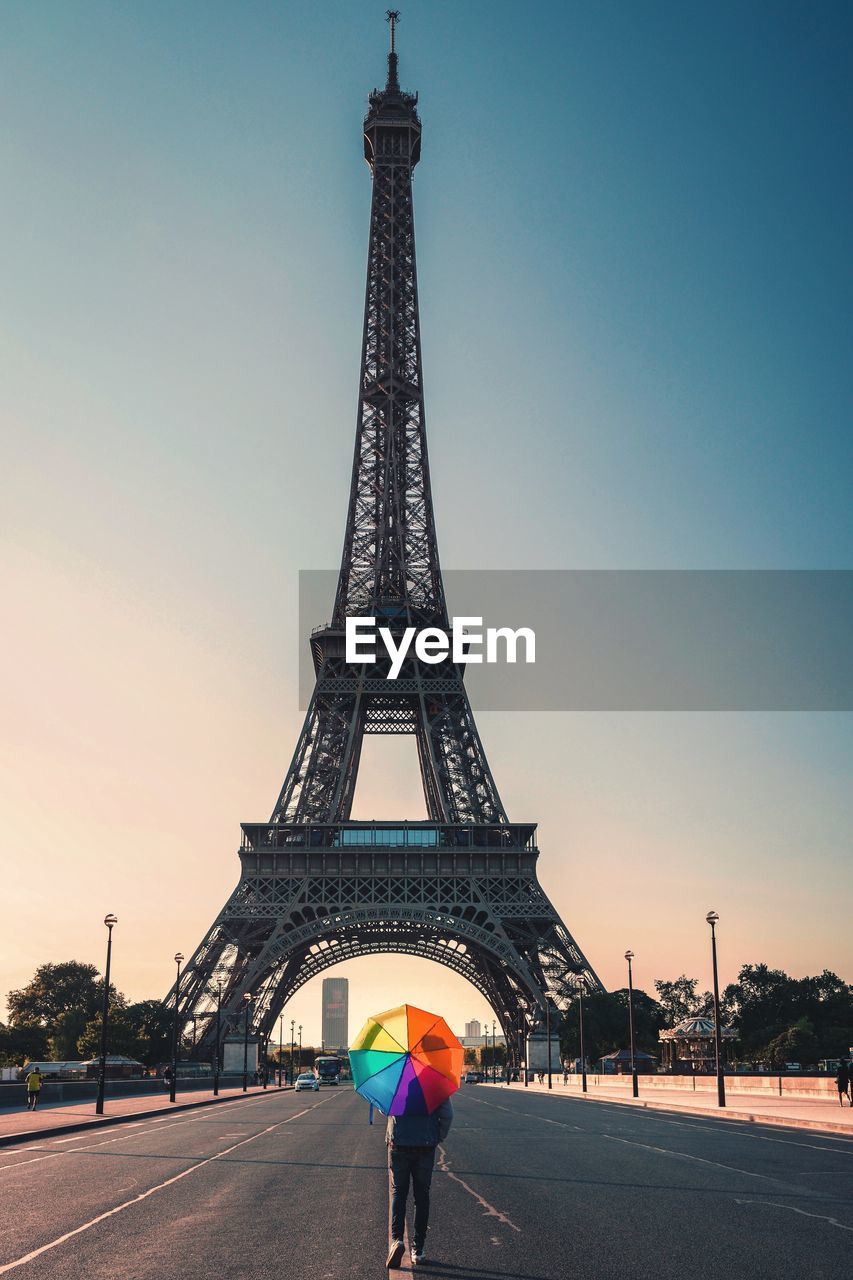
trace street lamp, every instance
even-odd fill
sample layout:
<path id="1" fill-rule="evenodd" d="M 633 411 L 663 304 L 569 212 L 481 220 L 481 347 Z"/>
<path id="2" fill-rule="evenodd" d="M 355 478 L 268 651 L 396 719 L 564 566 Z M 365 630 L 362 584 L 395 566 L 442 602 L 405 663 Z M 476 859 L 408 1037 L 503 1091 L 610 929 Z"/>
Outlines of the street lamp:
<path id="1" fill-rule="evenodd" d="M 492 1021 L 492 1081 L 494 1084 L 497 1080 L 496 1045 L 496 1021 L 494 1018 Z"/>
<path id="2" fill-rule="evenodd" d="M 111 913 L 104 917 L 104 923 L 108 930 L 108 939 L 105 972 L 100 1045 L 100 1054 L 96 1114 L 103 1114 L 106 1072 L 107 1031 L 109 1004 L 109 998 L 112 930 L 117 921 L 117 917 Z"/>
<path id="3" fill-rule="evenodd" d="M 299 1050 L 298 1063 L 299 1069 L 301 1072 L 302 1062 L 302 1024 L 299 1024 L 298 1028 L 299 1036 Z"/>
<path id="4" fill-rule="evenodd" d="M 718 979 L 717 958 L 715 926 L 719 919 L 718 913 L 712 910 L 705 917 L 711 928 L 713 979 L 716 1067 L 718 1099 L 718 1106 L 723 1109 L 726 1105 L 724 1071 L 722 1052 L 722 1034 Z"/>
<path id="5" fill-rule="evenodd" d="M 635 954 L 629 949 L 625 954 L 625 958 L 628 964 L 629 994 L 629 1019 L 632 1089 L 633 1097 L 638 1097 L 638 1081 L 636 1057 L 634 1027 L 633 1004 L 632 961 Z"/>
<path id="6" fill-rule="evenodd" d="M 295 1085 L 294 1061 L 295 1051 L 295 1036 L 294 1032 L 295 1024 L 295 1019 L 291 1019 L 291 1042 L 290 1065 L 290 1084 Z"/>
<path id="7" fill-rule="evenodd" d="M 524 1087 L 529 1087 L 528 1072 L 527 1023 L 526 1022 L 525 1012 L 522 1008 L 520 1011 L 520 1019 L 522 1042 L 522 1048 Z"/>
<path id="8" fill-rule="evenodd" d="M 550 1091 L 553 1087 L 552 1078 L 551 1053 L 551 992 L 546 990 L 546 1024 L 547 1046 L 547 1072 L 548 1080 L 547 1087 Z"/>
<path id="9" fill-rule="evenodd" d="M 583 975 L 579 975 L 576 980 L 576 988 L 578 992 L 579 1006 L 579 1030 L 580 1052 L 582 1071 L 582 1092 L 587 1093 L 587 1079 L 586 1064 L 584 1042 L 584 1024 L 583 999 L 586 983 L 585 979 Z"/>
<path id="10" fill-rule="evenodd" d="M 178 1031 L 181 966 L 184 960 L 183 953 L 177 952 L 174 957 L 177 969 L 175 988 L 175 996 L 172 1043 L 172 1076 L 170 1084 L 170 1100 L 173 1104 L 176 1100 L 176 1086 L 178 1055 Z"/>
<path id="11" fill-rule="evenodd" d="M 244 1051 L 243 1068 L 242 1091 L 247 1093 L 248 1077 L 248 1051 L 249 1017 L 250 1009 L 253 998 L 251 992 L 245 992 L 243 996 L 244 1004 Z"/>
<path id="12" fill-rule="evenodd" d="M 219 979 L 217 985 L 217 1008 L 216 1031 L 216 1039 L 214 1059 L 214 1083 L 213 1090 L 214 1096 L 218 1096 L 219 1090 L 220 1056 L 221 1032 L 221 1017 L 222 983 Z"/>
<path id="13" fill-rule="evenodd" d="M 283 1053 L 283 1012 L 279 1020 L 279 1048 L 278 1071 L 278 1088 L 281 1089 L 282 1085 Z"/>

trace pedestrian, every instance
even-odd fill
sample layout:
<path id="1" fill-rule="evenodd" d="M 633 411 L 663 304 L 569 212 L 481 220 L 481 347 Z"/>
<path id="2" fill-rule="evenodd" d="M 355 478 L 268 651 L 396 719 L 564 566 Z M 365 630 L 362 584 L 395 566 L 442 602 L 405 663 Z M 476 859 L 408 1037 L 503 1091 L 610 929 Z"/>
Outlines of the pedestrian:
<path id="1" fill-rule="evenodd" d="M 386 1134 L 391 1182 L 391 1243 L 386 1263 L 388 1269 L 398 1267 L 403 1256 L 406 1207 L 410 1180 L 413 1190 L 415 1209 L 411 1261 L 413 1266 L 423 1264 L 430 1205 L 430 1188 L 437 1145 L 445 1139 L 453 1121 L 453 1109 L 449 1098 L 431 1115 L 388 1116 Z"/>
<path id="2" fill-rule="evenodd" d="M 836 1081 L 839 1098 L 839 1103 L 843 1107 L 844 1097 L 847 1095 L 851 1085 L 851 1076 L 849 1067 L 846 1060 L 840 1059 L 836 1075 Z"/>
<path id="3" fill-rule="evenodd" d="M 163 1079 L 164 1085 L 167 1091 L 171 1092 L 171 1089 L 173 1077 L 173 1071 L 171 1065 L 167 1065 L 163 1073 Z"/>
<path id="4" fill-rule="evenodd" d="M 37 1109 L 40 1093 L 43 1081 L 43 1077 L 37 1064 L 29 1072 L 26 1077 L 27 1095 L 27 1109 L 34 1111 Z"/>

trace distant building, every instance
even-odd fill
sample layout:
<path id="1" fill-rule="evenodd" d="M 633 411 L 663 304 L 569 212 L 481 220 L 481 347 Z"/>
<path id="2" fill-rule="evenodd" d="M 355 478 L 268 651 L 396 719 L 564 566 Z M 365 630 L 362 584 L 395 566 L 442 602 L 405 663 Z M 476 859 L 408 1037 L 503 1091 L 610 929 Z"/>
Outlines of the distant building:
<path id="1" fill-rule="evenodd" d="M 322 1047 L 327 1050 L 345 1050 L 348 1046 L 348 978 L 327 978 L 322 980 Z"/>
<path id="2" fill-rule="evenodd" d="M 465 1039 L 478 1039 L 481 1035 L 481 1023 L 475 1019 L 465 1023 Z"/>

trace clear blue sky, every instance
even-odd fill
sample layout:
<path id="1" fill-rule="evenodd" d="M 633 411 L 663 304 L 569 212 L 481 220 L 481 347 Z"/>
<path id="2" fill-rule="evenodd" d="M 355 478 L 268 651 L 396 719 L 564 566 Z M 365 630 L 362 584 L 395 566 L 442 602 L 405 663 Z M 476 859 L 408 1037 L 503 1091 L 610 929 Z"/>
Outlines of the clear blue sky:
<path id="1" fill-rule="evenodd" d="M 119 897 L 158 914 L 156 947 L 137 941 L 127 986 L 147 995 L 168 986 L 170 952 L 191 950 L 235 880 L 238 822 L 268 815 L 298 731 L 293 613 L 298 568 L 335 566 L 340 554 L 354 425 L 369 192 L 359 133 L 367 91 L 384 78 L 384 6 L 361 3 L 40 3 L 5 4 L 0 59 L 0 346 L 4 464 L 2 527 L 12 573 L 3 598 L 15 639 L 8 679 L 6 832 L 16 840 L 47 812 L 65 823 L 65 854 L 42 835 L 48 910 L 99 889 L 106 859 Z M 399 36 L 401 82 L 419 91 L 425 138 L 415 193 L 428 420 L 440 547 L 446 567 L 851 567 L 851 508 L 851 5 L 414 2 L 404 6 Z M 686 865 L 700 923 L 709 905 L 742 921 L 726 964 L 764 958 L 799 971 L 850 962 L 837 886 L 849 863 L 850 717 L 482 717 L 481 730 L 511 815 L 542 820 L 542 878 L 596 967 L 615 984 L 626 944 L 656 956 L 641 984 L 706 963 L 702 931 L 663 949 Z M 400 810 L 410 779 L 395 761 L 369 798 Z M 22 925 L 11 986 L 45 957 Z M 56 959 L 91 948 L 81 914 L 79 932 L 57 929 Z M 177 865 L 188 889 L 162 910 L 162 887 Z M 638 865 L 647 902 L 640 926 L 630 907 Z M 612 902 L 613 875 L 627 877 L 625 902 Z"/>

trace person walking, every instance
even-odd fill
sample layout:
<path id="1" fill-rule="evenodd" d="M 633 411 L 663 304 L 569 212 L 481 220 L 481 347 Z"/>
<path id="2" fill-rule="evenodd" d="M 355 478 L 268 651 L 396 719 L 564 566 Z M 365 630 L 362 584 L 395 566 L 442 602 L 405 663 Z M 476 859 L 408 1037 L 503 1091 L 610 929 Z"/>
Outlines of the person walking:
<path id="1" fill-rule="evenodd" d="M 171 1065 L 168 1065 L 163 1072 L 163 1083 L 167 1091 L 171 1092 L 171 1088 L 173 1076 L 173 1071 Z"/>
<path id="2" fill-rule="evenodd" d="M 431 1115 L 388 1116 L 385 1138 L 389 1156 L 391 1203 L 391 1243 L 386 1262 L 388 1269 L 398 1267 L 405 1251 L 404 1238 L 407 1199 L 410 1181 L 413 1189 L 415 1209 L 411 1260 L 413 1267 L 423 1263 L 430 1208 L 430 1189 L 437 1145 L 445 1139 L 453 1121 L 453 1109 L 449 1098 Z"/>
<path id="3" fill-rule="evenodd" d="M 847 1095 L 851 1085 L 851 1077 L 849 1065 L 846 1060 L 840 1059 L 836 1075 L 836 1082 L 839 1098 L 839 1103 L 843 1107 L 844 1099 Z M 853 1106 L 853 1100 L 850 1105 Z"/>
<path id="4" fill-rule="evenodd" d="M 27 1109 L 33 1111 L 37 1109 L 38 1103 L 43 1082 L 43 1077 L 37 1064 L 29 1072 L 26 1077 L 27 1095 Z"/>

